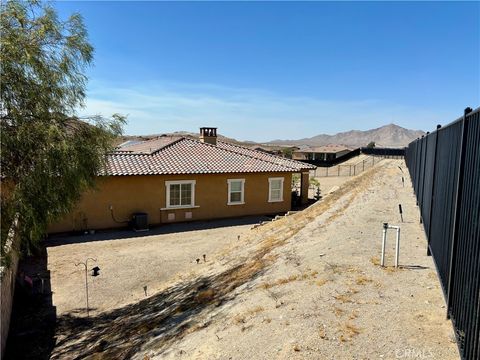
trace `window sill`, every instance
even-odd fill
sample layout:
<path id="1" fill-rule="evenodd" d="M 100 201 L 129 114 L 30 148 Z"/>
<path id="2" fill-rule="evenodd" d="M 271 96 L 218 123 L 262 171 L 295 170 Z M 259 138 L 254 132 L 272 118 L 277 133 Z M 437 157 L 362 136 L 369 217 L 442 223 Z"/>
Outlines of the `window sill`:
<path id="1" fill-rule="evenodd" d="M 243 205 L 246 203 L 244 202 L 234 202 L 232 203 L 227 203 L 228 206 L 237 205 Z"/>
<path id="2" fill-rule="evenodd" d="M 269 203 L 274 203 L 281 202 L 285 201 L 282 199 L 278 199 L 280 200 L 268 200 Z"/>
<path id="3" fill-rule="evenodd" d="M 187 206 L 182 206 L 170 207 L 160 208 L 161 211 L 168 210 L 186 209 L 192 209 L 201 207 L 199 206 L 193 206 L 189 205 Z"/>

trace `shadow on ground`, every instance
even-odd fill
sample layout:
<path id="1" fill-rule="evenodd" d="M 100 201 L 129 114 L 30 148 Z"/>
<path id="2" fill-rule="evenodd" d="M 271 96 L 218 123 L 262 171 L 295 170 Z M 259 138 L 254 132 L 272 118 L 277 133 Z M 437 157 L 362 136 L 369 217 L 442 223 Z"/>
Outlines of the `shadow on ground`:
<path id="1" fill-rule="evenodd" d="M 140 351 L 148 343 L 148 350 L 159 351 L 163 350 L 174 341 L 193 331 L 209 325 L 200 321 L 200 315 L 204 315 L 225 304 L 235 298 L 235 289 L 242 285 L 246 285 L 244 290 L 248 290 L 251 286 L 251 281 L 262 274 L 265 270 L 265 261 L 260 257 L 255 257 L 250 262 L 241 264 L 218 274 L 197 278 L 177 284 L 145 300 L 108 312 L 103 313 L 89 318 L 75 316 L 71 314 L 59 317 L 57 325 L 57 333 L 63 336 L 58 341 L 51 359 L 59 359 L 83 357 L 118 359 L 128 359 Z"/>
<path id="2" fill-rule="evenodd" d="M 167 234 L 221 228 L 226 227 L 257 224 L 263 221 L 267 221 L 272 219 L 272 217 L 264 216 L 249 216 L 245 217 L 217 220 L 170 224 L 164 224 L 153 227 L 147 231 L 136 232 L 130 229 L 114 230 L 107 230 L 99 231 L 94 234 L 55 234 L 50 236 L 43 244 L 47 247 L 51 247 L 79 243 L 110 240 L 117 240 L 141 237 L 153 236 Z"/>
<path id="3" fill-rule="evenodd" d="M 10 359 L 14 360 L 23 359 L 49 359 L 55 343 L 56 309 L 52 303 L 52 294 L 50 282 L 50 273 L 47 269 L 47 257 L 45 249 L 41 249 L 37 255 L 29 257 L 20 261 L 13 304 L 12 314 L 5 355 L 5 359 Z M 32 280 L 32 286 L 25 279 L 25 275 Z"/>

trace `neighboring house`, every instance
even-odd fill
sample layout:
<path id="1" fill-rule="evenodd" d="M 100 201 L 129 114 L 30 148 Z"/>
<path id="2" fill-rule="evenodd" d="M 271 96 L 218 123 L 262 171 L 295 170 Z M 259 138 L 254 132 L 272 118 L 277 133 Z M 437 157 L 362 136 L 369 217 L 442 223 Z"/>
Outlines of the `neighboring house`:
<path id="1" fill-rule="evenodd" d="M 301 195 L 303 204 L 308 201 L 309 172 L 314 166 L 229 143 L 217 141 L 216 128 L 201 128 L 199 140 L 182 137 L 164 137 L 120 147 L 107 156 L 107 166 L 103 173 L 99 176 L 96 189 L 87 192 L 73 211 L 60 221 L 49 226 L 49 233 L 111 228 L 126 226 L 134 213 L 142 212 L 148 214 L 148 223 L 154 225 L 165 223 L 233 217 L 240 216 L 283 213 L 291 209 L 291 183 L 292 173 L 301 173 L 302 182 Z"/>
<path id="2" fill-rule="evenodd" d="M 337 145 L 329 144 L 331 145 L 312 147 L 307 147 L 297 150 L 293 152 L 292 158 L 296 160 L 312 160 L 329 161 L 340 157 L 347 154 L 353 150 L 342 145 Z"/>
<path id="3" fill-rule="evenodd" d="M 280 156 L 282 157 L 291 158 L 291 155 L 294 151 L 299 149 L 298 147 L 290 146 L 266 146 L 256 145 L 250 148 L 252 148 L 252 149 Z"/>

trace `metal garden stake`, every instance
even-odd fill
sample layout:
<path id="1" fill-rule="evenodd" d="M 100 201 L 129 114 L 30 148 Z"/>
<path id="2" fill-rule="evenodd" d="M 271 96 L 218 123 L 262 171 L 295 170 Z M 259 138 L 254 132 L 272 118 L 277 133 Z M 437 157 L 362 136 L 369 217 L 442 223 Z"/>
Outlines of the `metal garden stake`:
<path id="1" fill-rule="evenodd" d="M 88 270 L 88 261 L 91 260 L 95 262 L 97 261 L 96 259 L 92 258 L 87 258 L 85 262 L 80 262 L 76 264 L 75 265 L 75 266 L 84 265 L 85 271 L 85 281 L 86 297 L 87 317 L 89 317 L 89 304 L 88 285 L 88 278 L 87 274 Z M 93 271 L 93 275 L 91 276 L 98 276 L 98 271 L 101 270 L 97 267 L 96 267 L 92 269 Z"/>

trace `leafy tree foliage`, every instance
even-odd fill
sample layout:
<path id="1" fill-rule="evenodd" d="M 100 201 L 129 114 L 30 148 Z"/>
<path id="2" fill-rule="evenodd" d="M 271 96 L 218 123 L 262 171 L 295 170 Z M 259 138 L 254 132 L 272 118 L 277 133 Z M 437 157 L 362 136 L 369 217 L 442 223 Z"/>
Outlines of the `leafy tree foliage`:
<path id="1" fill-rule="evenodd" d="M 373 149 L 374 147 L 375 149 L 376 143 L 372 141 L 371 142 L 367 144 L 367 148 Z"/>
<path id="2" fill-rule="evenodd" d="M 291 159 L 293 154 L 293 148 L 289 147 L 286 147 L 281 150 L 284 157 L 289 158 Z"/>
<path id="3" fill-rule="evenodd" d="M 29 250 L 45 233 L 48 223 L 67 213 L 85 190 L 94 185 L 96 176 L 104 164 L 106 151 L 111 150 L 115 137 L 120 136 L 125 119 L 118 114 L 109 119 L 98 117 L 80 119 L 75 116 L 76 110 L 83 106 L 87 79 L 85 72 L 93 59 L 93 47 L 89 44 L 86 29 L 79 14 L 74 14 L 67 20 L 61 21 L 52 7 L 36 1 L 23 2 L 14 0 L 1 2 L 0 32 L 1 94 L 0 108 L 1 124 L 1 173 L 2 181 L 1 204 L 2 208 L 1 227 L 2 248 L 14 214 L 18 214 L 19 232 L 24 250 Z"/>

